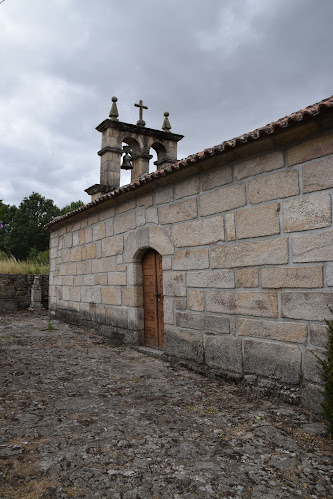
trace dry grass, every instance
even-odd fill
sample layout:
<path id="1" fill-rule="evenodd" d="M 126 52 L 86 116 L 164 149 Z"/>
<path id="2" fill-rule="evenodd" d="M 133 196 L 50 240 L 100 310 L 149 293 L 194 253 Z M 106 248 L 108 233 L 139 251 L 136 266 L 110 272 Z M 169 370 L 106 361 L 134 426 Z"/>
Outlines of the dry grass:
<path id="1" fill-rule="evenodd" d="M 11 256 L 12 257 L 5 257 L 0 258 L 0 274 L 49 274 L 49 268 L 48 264 L 41 264 L 37 262 L 31 261 L 18 261 L 15 257 Z"/>

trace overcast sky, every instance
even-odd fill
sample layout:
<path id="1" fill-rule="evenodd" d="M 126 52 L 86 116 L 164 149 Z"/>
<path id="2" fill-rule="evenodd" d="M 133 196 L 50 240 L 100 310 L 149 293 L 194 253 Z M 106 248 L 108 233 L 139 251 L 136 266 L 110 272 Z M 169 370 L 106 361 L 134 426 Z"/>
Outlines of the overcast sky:
<path id="1" fill-rule="evenodd" d="M 333 0 L 325 0 L 37 0 L 5 0 L 0 6 L 0 197 L 5 203 L 18 204 L 33 191 L 53 200 L 60 207 L 77 200 L 90 201 L 84 189 L 99 181 L 99 158 L 96 153 L 100 148 L 101 135 L 94 128 L 108 116 L 113 94 L 118 97 L 119 120 L 135 124 L 139 115 L 134 103 L 141 99 L 150 108 L 143 114 L 148 127 L 161 129 L 164 111 L 169 111 L 172 131 L 186 136 L 179 144 L 179 159 L 266 124 L 325 98 L 333 94 L 333 66 L 332 62 L 333 36 Z"/>

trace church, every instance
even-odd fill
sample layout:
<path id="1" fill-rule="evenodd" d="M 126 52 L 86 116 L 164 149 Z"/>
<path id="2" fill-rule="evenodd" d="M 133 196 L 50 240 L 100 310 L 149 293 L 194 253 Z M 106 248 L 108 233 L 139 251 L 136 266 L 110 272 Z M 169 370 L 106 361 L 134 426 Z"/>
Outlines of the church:
<path id="1" fill-rule="evenodd" d="M 239 382 L 262 394 L 269 394 L 318 412 L 320 406 L 320 382 L 315 355 L 321 357 L 328 339 L 324 319 L 330 319 L 329 307 L 333 307 L 333 241 L 332 218 L 333 170 L 333 96 L 272 123 L 181 160 L 177 160 L 177 143 L 184 137 L 171 132 L 169 116 L 166 112 L 161 130 L 147 128 L 142 116 L 146 106 L 139 100 L 139 121 L 134 125 L 120 121 L 116 97 L 112 98 L 111 114 L 96 128 L 102 135 L 100 155 L 100 181 L 87 189 L 91 202 L 50 222 L 47 227 L 50 232 L 50 274 L 49 307 L 53 316 L 100 333 L 113 343 L 145 348 L 149 352 L 160 352 L 168 360 L 181 363 L 199 372 Z M 131 184 L 120 186 L 120 169 L 131 170 Z M 152 149 L 157 153 L 156 171 L 148 173 Z"/>

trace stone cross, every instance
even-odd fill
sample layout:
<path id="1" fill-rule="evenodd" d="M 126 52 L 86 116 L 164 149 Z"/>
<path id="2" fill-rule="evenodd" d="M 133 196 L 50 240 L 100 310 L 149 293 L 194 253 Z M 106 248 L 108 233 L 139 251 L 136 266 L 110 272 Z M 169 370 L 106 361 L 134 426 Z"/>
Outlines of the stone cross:
<path id="1" fill-rule="evenodd" d="M 143 105 L 143 101 L 141 100 L 140 99 L 139 104 L 135 103 L 134 106 L 140 108 L 139 115 L 139 119 L 136 124 L 136 125 L 141 126 L 145 126 L 146 124 L 144 120 L 143 119 L 143 109 L 148 109 L 148 107 Z"/>

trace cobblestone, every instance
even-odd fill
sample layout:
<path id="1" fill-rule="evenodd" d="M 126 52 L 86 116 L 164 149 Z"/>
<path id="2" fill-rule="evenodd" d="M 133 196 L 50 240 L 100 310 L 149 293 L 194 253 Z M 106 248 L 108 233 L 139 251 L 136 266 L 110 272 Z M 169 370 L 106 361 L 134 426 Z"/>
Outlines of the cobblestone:
<path id="1" fill-rule="evenodd" d="M 204 498 L 333 498 L 332 477 L 332 446 L 323 433 L 323 425 L 301 409 L 270 400 L 260 399 L 239 386 L 208 378 L 126 347 L 115 347 L 103 338 L 73 326 L 56 321 L 50 323 L 46 314 L 21 312 L 0 314 L 2 373 L 2 401 L 0 409 L 3 429 L 0 450 L 2 473 L 1 498 L 111 498 L 115 499 Z"/>

